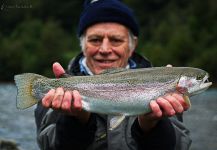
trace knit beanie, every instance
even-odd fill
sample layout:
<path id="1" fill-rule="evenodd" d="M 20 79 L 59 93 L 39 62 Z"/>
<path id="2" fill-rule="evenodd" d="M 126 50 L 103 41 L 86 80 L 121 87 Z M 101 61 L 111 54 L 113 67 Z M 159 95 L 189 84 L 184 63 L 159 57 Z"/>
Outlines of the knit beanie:
<path id="1" fill-rule="evenodd" d="M 134 35 L 137 36 L 139 35 L 139 28 L 136 20 L 132 10 L 124 4 L 119 0 L 85 0 L 84 4 L 84 8 L 82 13 L 81 14 L 78 27 L 78 36 L 80 37 L 85 31 L 88 27 L 97 23 L 104 22 L 114 22 L 119 23 L 129 28 Z"/>

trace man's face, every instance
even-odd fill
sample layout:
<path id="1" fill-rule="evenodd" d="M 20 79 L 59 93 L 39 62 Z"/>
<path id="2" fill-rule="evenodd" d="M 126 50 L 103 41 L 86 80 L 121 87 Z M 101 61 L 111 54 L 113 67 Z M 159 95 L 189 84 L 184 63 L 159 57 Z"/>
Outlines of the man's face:
<path id="1" fill-rule="evenodd" d="M 86 56 L 87 60 L 87 65 L 94 74 L 98 74 L 105 70 L 109 68 L 126 67 L 127 63 L 128 63 L 128 59 L 132 54 L 132 50 L 130 50 L 129 45 L 129 33 L 128 29 L 124 26 L 120 24 L 116 23 L 101 23 L 93 25 L 86 30 L 84 55 Z"/>

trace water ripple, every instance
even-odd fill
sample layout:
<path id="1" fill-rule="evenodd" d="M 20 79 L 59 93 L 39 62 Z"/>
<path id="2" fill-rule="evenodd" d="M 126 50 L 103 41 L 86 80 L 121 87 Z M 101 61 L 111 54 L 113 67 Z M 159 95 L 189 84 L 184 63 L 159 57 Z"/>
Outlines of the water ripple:
<path id="1" fill-rule="evenodd" d="M 24 150 L 37 150 L 39 149 L 36 143 L 36 129 L 34 121 L 34 114 L 33 112 L 34 108 L 23 110 L 16 110 L 16 94 L 17 92 L 14 84 L 0 84 L 0 138 L 7 139 L 11 139 L 16 141 L 20 146 Z M 217 93 L 217 89 L 211 89 L 199 95 L 197 95 L 191 98 L 192 108 L 184 114 L 184 120 L 186 125 L 190 130 L 193 141 L 192 145 L 191 150 L 212 150 L 217 149 Z"/>

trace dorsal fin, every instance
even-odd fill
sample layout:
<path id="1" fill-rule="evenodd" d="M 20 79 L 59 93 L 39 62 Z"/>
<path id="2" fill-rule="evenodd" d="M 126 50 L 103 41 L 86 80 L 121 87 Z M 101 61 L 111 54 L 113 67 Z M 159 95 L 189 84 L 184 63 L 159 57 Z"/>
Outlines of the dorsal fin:
<path id="1" fill-rule="evenodd" d="M 123 68 L 111 68 L 109 69 L 108 69 L 102 72 L 101 74 L 113 74 L 126 71 L 127 70 L 129 69 Z"/>

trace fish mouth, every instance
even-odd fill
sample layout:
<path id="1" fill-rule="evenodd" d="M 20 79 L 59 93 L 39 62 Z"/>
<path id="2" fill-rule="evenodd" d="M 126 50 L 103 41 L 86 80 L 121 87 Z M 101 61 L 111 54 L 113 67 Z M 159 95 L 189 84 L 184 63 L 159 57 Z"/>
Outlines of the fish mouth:
<path id="1" fill-rule="evenodd" d="M 208 87 L 212 85 L 212 82 L 209 82 L 208 77 L 209 79 L 209 75 L 208 74 L 203 78 L 202 85 L 201 83 L 200 87 L 204 87 L 204 88 Z"/>
<path id="2" fill-rule="evenodd" d="M 212 82 L 209 82 L 208 77 L 209 79 L 209 75 L 207 73 L 206 75 L 203 79 L 200 85 L 200 89 L 203 91 L 209 88 L 212 84 Z"/>
<path id="3" fill-rule="evenodd" d="M 208 72 L 200 82 L 200 85 L 196 88 L 191 91 L 189 91 L 189 96 L 191 96 L 201 93 L 209 88 L 212 84 L 212 82 L 209 82 L 208 78 L 209 78 Z"/>

